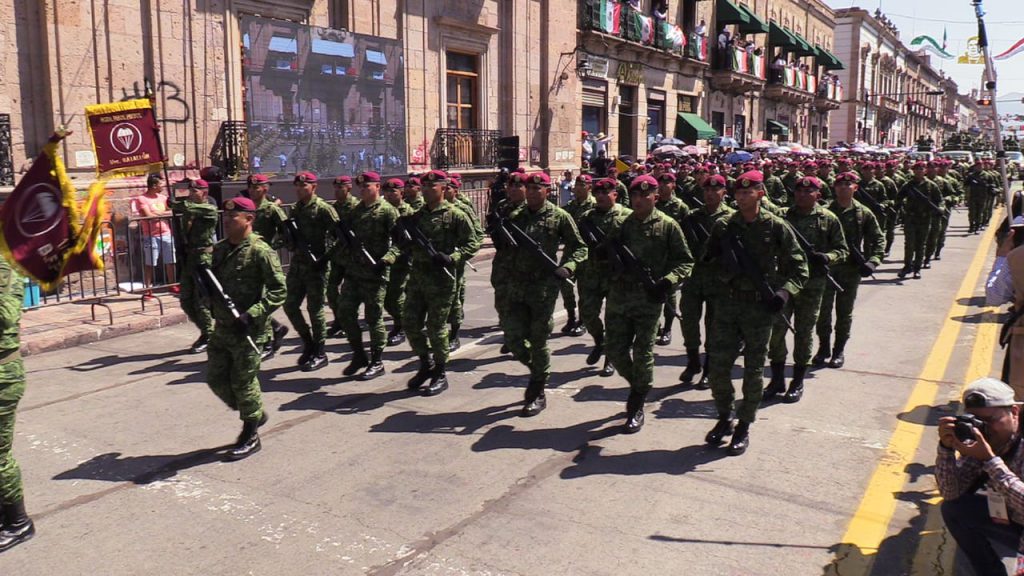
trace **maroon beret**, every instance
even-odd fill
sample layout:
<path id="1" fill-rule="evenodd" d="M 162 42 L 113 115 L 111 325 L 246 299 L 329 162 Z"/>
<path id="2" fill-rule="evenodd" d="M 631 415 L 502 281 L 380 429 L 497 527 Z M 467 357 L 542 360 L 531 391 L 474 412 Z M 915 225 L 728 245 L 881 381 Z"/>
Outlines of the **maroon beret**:
<path id="1" fill-rule="evenodd" d="M 190 188 L 201 189 L 208 189 L 209 185 L 207 181 L 203 179 L 194 179 L 196 180 L 191 180 L 190 184 Z"/>
<path id="2" fill-rule="evenodd" d="M 296 183 L 317 183 L 318 180 L 316 174 L 311 172 L 305 171 L 296 174 L 294 181 Z"/>
<path id="3" fill-rule="evenodd" d="M 240 196 L 227 200 L 224 205 L 224 211 L 255 212 L 256 208 L 254 202 L 248 198 Z"/>
<path id="4" fill-rule="evenodd" d="M 406 187 L 421 186 L 421 182 L 419 177 L 413 176 L 408 178 L 405 184 Z"/>
<path id="5" fill-rule="evenodd" d="M 724 176 L 717 174 L 710 176 L 704 180 L 702 186 L 706 187 L 721 188 L 726 186 L 727 182 Z"/>
<path id="6" fill-rule="evenodd" d="M 421 182 L 426 183 L 447 182 L 448 176 L 444 171 L 438 170 L 432 170 L 421 176 Z"/>
<path id="7" fill-rule="evenodd" d="M 389 178 L 384 184 L 384 188 L 395 189 L 401 189 L 404 187 L 404 183 L 401 179 L 397 178 Z"/>
<path id="8" fill-rule="evenodd" d="M 762 172 L 754 170 L 746 172 L 740 175 L 735 184 L 736 188 L 745 189 L 757 187 L 763 184 L 764 178 Z"/>
<path id="9" fill-rule="evenodd" d="M 588 174 L 581 174 L 576 177 L 575 181 L 579 183 L 592 184 L 592 176 Z"/>
<path id="10" fill-rule="evenodd" d="M 381 177 L 379 173 L 370 171 L 360 174 L 356 179 L 356 183 L 361 185 L 369 183 L 381 183 Z"/>
<path id="11" fill-rule="evenodd" d="M 821 180 L 816 177 L 810 176 L 802 178 L 796 185 L 796 188 L 810 188 L 815 190 L 819 190 L 822 188 L 822 184 Z"/>
<path id="12" fill-rule="evenodd" d="M 526 180 L 527 184 L 530 184 L 538 186 L 548 187 L 552 184 L 550 178 L 545 172 L 535 172 L 528 175 Z"/>
<path id="13" fill-rule="evenodd" d="M 597 181 L 594 185 L 595 190 L 602 191 L 613 191 L 617 189 L 617 180 L 610 178 L 604 178 Z"/>
<path id="14" fill-rule="evenodd" d="M 352 184 L 352 178 L 347 175 L 340 175 L 334 178 L 334 184 Z"/>
<path id="15" fill-rule="evenodd" d="M 630 191 L 636 191 L 645 192 L 652 191 L 657 188 L 658 184 L 654 177 L 647 175 L 642 175 L 633 179 L 629 187 Z"/>
<path id="16" fill-rule="evenodd" d="M 860 177 L 858 173 L 851 171 L 847 171 L 849 172 L 844 172 L 835 177 L 835 183 L 846 182 L 855 183 L 859 183 Z"/>
<path id="17" fill-rule="evenodd" d="M 247 184 L 261 184 L 268 183 L 269 179 L 266 175 L 262 174 L 250 174 L 247 179 Z"/>

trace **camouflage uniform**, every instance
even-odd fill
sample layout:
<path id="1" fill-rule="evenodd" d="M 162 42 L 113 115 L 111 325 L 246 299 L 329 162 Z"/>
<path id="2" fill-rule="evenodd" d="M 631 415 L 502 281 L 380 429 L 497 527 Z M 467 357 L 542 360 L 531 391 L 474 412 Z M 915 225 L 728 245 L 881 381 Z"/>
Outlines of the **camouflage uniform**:
<path id="1" fill-rule="evenodd" d="M 879 210 L 871 209 L 882 231 L 886 229 L 887 216 L 886 208 L 891 206 L 885 184 L 881 181 L 869 177 L 865 174 L 859 184 L 856 198 L 860 198 L 860 195 L 865 194 L 871 197 L 879 206 Z M 864 202 L 864 206 L 870 207 L 872 205 L 868 202 Z"/>
<path id="2" fill-rule="evenodd" d="M 913 270 L 916 274 L 920 271 L 925 256 L 927 241 L 927 237 L 932 225 L 932 221 L 940 217 L 928 202 L 939 208 L 942 204 L 942 196 L 937 186 L 926 178 L 918 182 L 912 180 L 907 182 L 900 191 L 899 202 L 903 209 L 904 215 L 904 234 L 905 238 L 904 271 Z M 912 189 L 919 191 L 920 195 L 913 193 Z"/>
<path id="3" fill-rule="evenodd" d="M 781 178 L 773 174 L 766 177 L 764 184 L 765 185 L 766 195 L 765 197 L 772 201 L 776 206 L 785 206 L 787 202 L 787 190 Z"/>
<path id="4" fill-rule="evenodd" d="M 374 270 L 363 255 L 339 242 L 342 246 L 338 251 L 347 253 L 345 275 L 338 300 L 339 320 L 353 350 L 357 353 L 363 349 L 362 333 L 358 323 L 358 308 L 363 305 L 370 338 L 371 350 L 379 351 L 385 347 L 387 335 L 383 319 L 383 309 L 388 277 L 388 266 L 394 263 L 399 254 L 399 248 L 392 243 L 392 232 L 399 216 L 398 210 L 381 197 L 368 207 L 362 201 L 340 218 L 346 223 L 372 258 L 386 265 L 383 272 Z"/>
<path id="5" fill-rule="evenodd" d="M 411 246 L 398 246 L 400 252 L 396 259 L 394 264 L 390 267 L 384 302 L 384 309 L 396 323 L 400 324 L 405 300 L 405 289 L 411 266 Z M 396 208 L 399 218 L 410 216 L 415 212 L 411 205 L 403 200 Z"/>
<path id="6" fill-rule="evenodd" d="M 683 285 L 681 292 L 680 307 L 681 326 L 685 348 L 688 355 L 698 355 L 701 344 L 700 321 L 703 310 L 706 338 L 710 340 L 711 327 L 714 323 L 715 290 L 721 287 L 717 280 L 718 273 L 717 266 L 712 262 L 698 259 L 694 264 L 691 275 Z M 684 234 L 687 232 L 688 244 L 696 255 L 704 252 L 711 232 L 716 223 L 731 216 L 735 211 L 722 201 L 714 212 L 710 214 L 706 207 L 690 212 L 683 225 Z"/>
<path id="7" fill-rule="evenodd" d="M 664 305 L 647 297 L 642 277 L 629 270 L 614 271 L 607 300 L 606 353 L 613 366 L 627 380 L 634 395 L 645 396 L 652 387 L 654 366 L 653 348 L 659 319 Z M 650 270 L 651 276 L 655 281 L 666 280 L 671 283 L 670 291 L 690 274 L 693 264 L 693 257 L 677 222 L 656 208 L 642 221 L 635 211 L 629 215 L 617 229 L 613 230 L 609 238 L 620 242 L 632 251 L 639 261 Z"/>
<path id="8" fill-rule="evenodd" d="M 514 259 L 515 249 L 510 246 L 505 245 L 500 237 L 492 232 L 492 239 L 495 249 L 495 253 L 492 263 L 490 282 L 494 291 L 494 305 L 498 320 L 499 328 L 505 331 L 505 319 L 508 313 L 509 307 L 508 303 L 512 282 L 511 265 Z M 496 217 L 509 218 L 517 210 L 522 209 L 523 203 L 514 204 L 506 198 L 500 201 L 494 211 Z"/>
<path id="9" fill-rule="evenodd" d="M 599 346 L 603 345 L 605 337 L 605 328 L 601 316 L 601 310 L 607 299 L 611 285 L 611 273 L 606 250 L 602 249 L 588 249 L 588 257 L 577 269 L 577 277 L 580 296 L 580 317 L 584 325 Z M 609 210 L 603 211 L 596 207 L 582 215 L 578 221 L 587 220 L 604 233 L 606 237 L 619 228 L 624 220 L 633 212 L 629 209 L 616 203 Z"/>
<path id="10" fill-rule="evenodd" d="M 678 224 L 682 222 L 688 215 L 690 211 L 689 207 L 681 200 L 674 196 L 667 200 L 657 199 L 655 206 L 656 209 L 666 215 L 672 220 Z M 675 317 L 673 313 L 678 313 L 678 299 L 677 292 L 674 290 L 669 293 L 665 301 L 663 312 L 663 326 L 662 330 L 665 334 L 665 338 L 670 339 L 671 328 Z M 659 344 L 667 343 L 667 341 L 660 341 Z"/>
<path id="11" fill-rule="evenodd" d="M 530 369 L 531 387 L 527 394 L 541 393 L 550 373 L 550 352 L 547 345 L 547 339 L 553 328 L 553 311 L 560 281 L 551 271 L 543 268 L 538 259 L 528 248 L 521 244 L 513 253 L 509 268 L 511 278 L 508 299 L 508 309 L 516 312 L 505 316 L 505 340 L 514 357 Z M 559 207 L 546 203 L 535 212 L 524 206 L 513 213 L 510 220 L 526 234 L 535 240 L 550 257 L 556 258 L 559 246 L 563 245 L 561 265 L 572 272 L 587 258 L 587 250 L 570 215 Z"/>
<path id="12" fill-rule="evenodd" d="M 235 247 L 226 240 L 219 241 L 214 249 L 211 268 L 240 314 L 248 314 L 250 318 L 248 329 L 242 334 L 236 329 L 234 317 L 225 306 L 217 302 L 210 303 L 215 323 L 208 350 L 207 383 L 211 390 L 230 408 L 238 411 L 243 421 L 256 422 L 263 417 L 263 407 L 259 380 L 260 354 L 249 345 L 246 336 L 251 337 L 258 347 L 265 343 L 271 314 L 285 301 L 286 293 L 285 278 L 277 255 L 271 247 L 256 234 L 251 234 Z"/>
<path id="13" fill-rule="evenodd" d="M 900 187 L 892 177 L 887 175 L 878 179 L 883 183 L 885 190 L 885 194 L 886 202 L 882 205 L 892 208 L 894 211 L 889 211 L 884 222 L 884 229 L 886 241 L 885 246 L 885 254 L 888 255 L 895 238 L 895 232 L 898 214 L 897 200 L 898 194 Z M 882 220 L 878 221 L 882 226 Z"/>
<path id="14" fill-rule="evenodd" d="M 325 264 L 315 265 L 304 251 L 292 246 L 293 253 L 287 276 L 287 297 L 283 306 L 288 319 L 296 329 L 305 344 L 323 345 L 326 334 L 326 321 L 323 308 L 326 296 L 325 275 Z M 321 259 L 329 257 L 328 240 L 335 236 L 338 217 L 333 207 L 320 197 L 314 195 L 310 201 L 304 204 L 298 202 L 292 206 L 290 215 L 297 223 L 299 229 L 311 251 Z M 306 323 L 300 308 L 303 299 L 307 300 L 307 308 L 310 318 L 310 324 Z"/>
<path id="15" fill-rule="evenodd" d="M 968 207 L 969 223 L 969 232 L 975 232 L 981 229 L 987 222 L 986 216 L 984 212 L 989 194 L 987 179 L 982 171 L 973 169 L 965 176 L 966 198 Z"/>
<path id="16" fill-rule="evenodd" d="M 274 202 L 265 198 L 256 209 L 255 216 L 252 227 L 253 233 L 257 234 L 275 250 L 279 248 L 284 244 L 281 232 L 287 217 L 283 209 Z M 277 320 L 271 317 L 267 327 L 267 335 L 268 347 L 272 335 L 277 331 L 280 340 L 287 331 L 286 327 L 281 333 L 282 327 Z"/>
<path id="17" fill-rule="evenodd" d="M 582 312 L 576 298 L 576 289 L 568 283 L 562 283 L 560 290 L 564 308 L 568 313 L 570 323 L 574 323 L 582 320 Z M 588 193 L 587 197 L 582 201 L 573 198 L 562 207 L 573 219 L 574 223 L 578 223 L 582 215 L 586 212 L 595 208 L 596 204 L 593 195 Z"/>
<path id="18" fill-rule="evenodd" d="M 448 319 L 457 289 L 456 281 L 443 272 L 420 245 L 413 245 L 411 251 L 412 256 L 403 319 L 408 341 L 413 351 L 422 359 L 432 354 L 434 363 L 443 366 L 447 361 L 449 349 Z M 413 215 L 413 220 L 438 252 L 449 255 L 455 262 L 471 257 L 479 248 L 473 225 L 468 216 L 447 201 L 443 201 L 432 210 L 426 204 Z"/>
<path id="19" fill-rule="evenodd" d="M 933 258 L 938 259 L 945 242 L 945 238 L 952 210 L 959 202 L 955 186 L 949 178 L 937 174 L 931 179 L 939 188 L 943 201 L 939 206 L 943 209 L 943 215 L 936 219 L 936 224 L 929 235 L 926 248 L 926 261 Z"/>
<path id="20" fill-rule="evenodd" d="M 10 505 L 23 499 L 23 489 L 20 470 L 12 451 L 17 406 L 25 391 L 26 381 L 23 361 L 20 354 L 19 328 L 24 296 L 24 282 L 22 277 L 12 269 L 5 258 L 0 258 L 0 505 Z"/>
<path id="21" fill-rule="evenodd" d="M 464 305 L 466 293 L 466 270 L 467 264 L 476 254 L 482 245 L 484 233 L 472 201 L 463 195 L 458 194 L 452 203 L 454 208 L 461 211 L 471 222 L 474 238 L 473 250 L 455 264 L 455 271 L 457 287 L 449 315 L 449 320 L 452 342 L 457 345 L 458 331 L 464 319 Z"/>
<path id="22" fill-rule="evenodd" d="M 743 396 L 737 415 L 741 422 L 753 423 L 763 394 L 763 371 L 769 340 L 772 333 L 773 315 L 761 300 L 754 283 L 747 277 L 719 266 L 719 284 L 713 292 L 714 321 L 707 347 L 714 351 L 710 359 L 709 378 L 716 407 L 720 418 L 727 417 L 732 411 L 735 393 L 731 379 L 731 371 L 742 341 L 744 347 Z M 791 295 L 798 294 L 809 276 L 806 258 L 789 226 L 780 218 L 760 210 L 755 219 L 747 224 L 739 212 L 718 220 L 712 229 L 703 260 L 721 265 L 723 240 L 734 234 L 741 238 L 773 290 L 784 289 Z"/>
<path id="23" fill-rule="evenodd" d="M 814 263 L 810 254 L 804 254 L 809 260 L 809 277 L 798 294 L 791 296 L 782 313 L 788 318 L 792 317 L 795 331 L 793 359 L 795 367 L 808 366 L 812 356 L 813 334 L 827 282 L 826 278 L 827 266 L 844 261 L 849 253 L 843 235 L 842 225 L 836 216 L 816 203 L 810 213 L 804 214 L 795 207 L 789 208 L 785 220 L 813 246 L 814 250 L 827 256 L 828 264 L 824 266 Z M 776 318 L 769 348 L 769 357 L 774 371 L 783 369 L 788 353 L 786 342 L 787 328 L 781 318 Z"/>
<path id="24" fill-rule="evenodd" d="M 830 269 L 832 275 L 844 291 L 838 293 L 832 285 L 827 283 L 820 307 L 816 330 L 820 345 L 828 350 L 828 355 L 841 356 L 850 336 L 854 307 L 861 279 L 865 272 L 853 257 L 853 250 L 859 251 L 867 262 L 873 265 L 872 269 L 880 264 L 884 256 L 885 237 L 874 213 L 864 205 L 854 200 L 849 208 L 844 209 L 835 200 L 827 207 L 840 221 L 849 254 L 844 260 L 833 263 Z M 833 349 L 830 344 L 832 333 L 832 315 L 833 305 L 836 313 L 835 330 L 835 345 Z"/>
<path id="25" fill-rule="evenodd" d="M 213 320 L 209 310 L 202 301 L 195 279 L 196 272 L 200 266 L 209 266 L 218 218 L 217 207 L 205 202 L 198 203 L 186 200 L 172 202 L 172 211 L 174 215 L 181 218 L 181 229 L 185 237 L 186 255 L 183 262 L 180 278 L 180 303 L 189 320 L 198 327 L 203 336 L 208 336 L 213 328 Z"/>
<path id="26" fill-rule="evenodd" d="M 349 255 L 339 244 L 329 254 L 330 267 L 327 273 L 326 287 L 327 303 L 331 309 L 335 324 L 331 328 L 333 338 L 337 329 L 341 329 L 341 319 L 342 315 L 340 295 L 340 288 L 344 279 Z M 360 204 L 360 200 L 350 193 L 345 200 L 336 200 L 330 204 L 339 219 L 346 216 Z"/>

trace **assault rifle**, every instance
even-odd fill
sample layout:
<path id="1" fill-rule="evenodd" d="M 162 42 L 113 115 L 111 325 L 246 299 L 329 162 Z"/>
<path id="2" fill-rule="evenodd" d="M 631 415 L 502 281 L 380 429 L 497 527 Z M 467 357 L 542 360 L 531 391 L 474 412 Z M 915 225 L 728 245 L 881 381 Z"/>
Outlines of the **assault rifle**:
<path id="1" fill-rule="evenodd" d="M 856 264 L 862 269 L 868 265 L 868 261 L 862 252 L 856 247 L 848 242 L 848 248 L 849 248 L 851 257 Z M 873 280 L 877 280 L 872 272 L 870 276 Z"/>
<path id="2" fill-rule="evenodd" d="M 339 218 L 336 226 L 339 238 L 348 248 L 352 252 L 361 256 L 366 264 L 373 268 L 378 267 L 378 261 L 369 252 L 350 226 L 345 222 L 344 218 Z"/>
<path id="3" fill-rule="evenodd" d="M 323 256 L 318 256 L 312 249 L 306 240 L 297 222 L 294 218 L 288 218 L 283 222 L 284 232 L 293 250 L 298 250 L 305 254 L 316 268 L 320 268 L 325 264 L 326 260 Z"/>
<path id="4" fill-rule="evenodd" d="M 601 243 L 605 241 L 606 237 L 605 233 L 591 221 L 585 218 L 576 223 L 582 238 L 589 249 L 596 249 Z"/>
<path id="5" fill-rule="evenodd" d="M 202 297 L 218 302 L 227 309 L 233 319 L 237 320 L 241 315 L 231 297 L 224 291 L 223 287 L 211 269 L 205 265 L 200 265 L 195 268 L 194 272 L 196 283 Z M 256 345 L 251 336 L 246 335 L 246 340 L 258 355 L 262 352 Z"/>
<path id="6" fill-rule="evenodd" d="M 396 224 L 399 234 L 410 242 L 414 243 L 424 250 L 433 261 L 434 257 L 439 253 L 417 224 L 415 216 L 405 216 L 399 218 Z M 440 268 L 450 279 L 455 280 L 455 276 L 445 265 Z"/>
<path id="7" fill-rule="evenodd" d="M 740 237 L 734 233 L 728 233 L 722 238 L 721 247 L 724 266 L 733 273 L 745 276 L 748 280 L 752 282 L 763 305 L 767 307 L 769 302 L 775 297 L 775 290 L 771 288 L 760 267 L 749 252 Z M 794 327 L 781 309 L 778 313 L 788 330 L 795 333 Z"/>
<path id="8" fill-rule="evenodd" d="M 511 234 L 508 228 L 508 218 L 494 212 L 489 220 L 488 231 L 495 242 L 503 247 L 510 248 L 518 248 L 518 244 Z"/>
<path id="9" fill-rule="evenodd" d="M 664 304 L 668 295 L 667 293 L 659 297 L 655 296 L 657 282 L 654 278 L 649 267 L 639 260 L 628 246 L 616 239 L 608 239 L 609 255 L 612 260 L 613 269 L 624 270 L 639 278 L 644 287 L 649 299 L 660 304 Z M 679 318 L 677 311 L 669 306 L 668 311 L 673 318 Z"/>
<path id="10" fill-rule="evenodd" d="M 517 247 L 526 248 L 530 254 L 534 255 L 541 264 L 553 274 L 561 266 L 544 251 L 542 246 L 533 239 L 514 223 L 504 218 L 504 226 Z M 574 287 L 576 286 L 575 282 L 570 278 L 565 278 L 564 281 Z"/>
<path id="11" fill-rule="evenodd" d="M 802 248 L 808 255 L 812 253 L 816 252 L 814 245 L 809 242 L 796 228 L 795 226 L 790 225 L 790 229 L 791 229 Z M 824 264 L 824 273 L 827 280 L 834 288 L 838 292 L 844 292 L 844 290 L 830 273 L 828 265 Z"/>
<path id="12" fill-rule="evenodd" d="M 883 206 L 877 199 L 858 188 L 854 193 L 854 197 L 868 206 L 868 208 L 877 214 L 883 214 L 888 213 L 893 217 L 897 217 L 897 211 L 890 206 Z"/>
<path id="13" fill-rule="evenodd" d="M 909 183 L 906 188 L 917 197 L 925 202 L 937 215 L 941 217 L 945 215 L 945 211 L 936 205 L 926 196 L 913 185 L 913 183 Z"/>

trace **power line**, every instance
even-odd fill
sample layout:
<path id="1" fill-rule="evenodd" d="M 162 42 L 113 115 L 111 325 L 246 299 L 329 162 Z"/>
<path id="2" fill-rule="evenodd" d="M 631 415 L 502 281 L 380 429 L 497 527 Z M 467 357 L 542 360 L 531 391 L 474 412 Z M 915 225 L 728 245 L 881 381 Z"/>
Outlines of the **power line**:
<path id="1" fill-rule="evenodd" d="M 976 24 L 976 20 L 971 20 L 965 21 L 957 20 L 935 19 L 918 17 L 902 14 L 890 13 L 886 12 L 884 16 L 893 16 L 911 19 L 919 21 L 935 22 L 953 24 Z M 1003 21 L 999 22 L 993 22 L 990 24 L 997 25 L 1024 24 L 1024 21 Z"/>

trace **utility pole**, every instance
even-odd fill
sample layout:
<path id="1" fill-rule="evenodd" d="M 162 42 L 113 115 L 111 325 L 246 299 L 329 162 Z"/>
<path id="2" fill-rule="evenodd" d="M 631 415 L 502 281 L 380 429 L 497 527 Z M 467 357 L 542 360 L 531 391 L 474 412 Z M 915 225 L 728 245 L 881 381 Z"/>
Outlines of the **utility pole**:
<path id="1" fill-rule="evenodd" d="M 1006 154 L 1004 149 L 1001 124 L 996 106 L 997 77 L 990 53 L 984 19 L 985 14 L 982 4 L 982 0 L 971 0 L 973 5 L 978 23 L 978 43 L 984 58 L 984 76 L 983 89 L 989 92 L 990 103 L 994 129 L 994 146 L 1006 202 L 1007 220 L 1007 226 L 1011 225 L 1013 217 L 1012 210 L 1012 197 L 1007 177 L 1006 160 Z"/>

